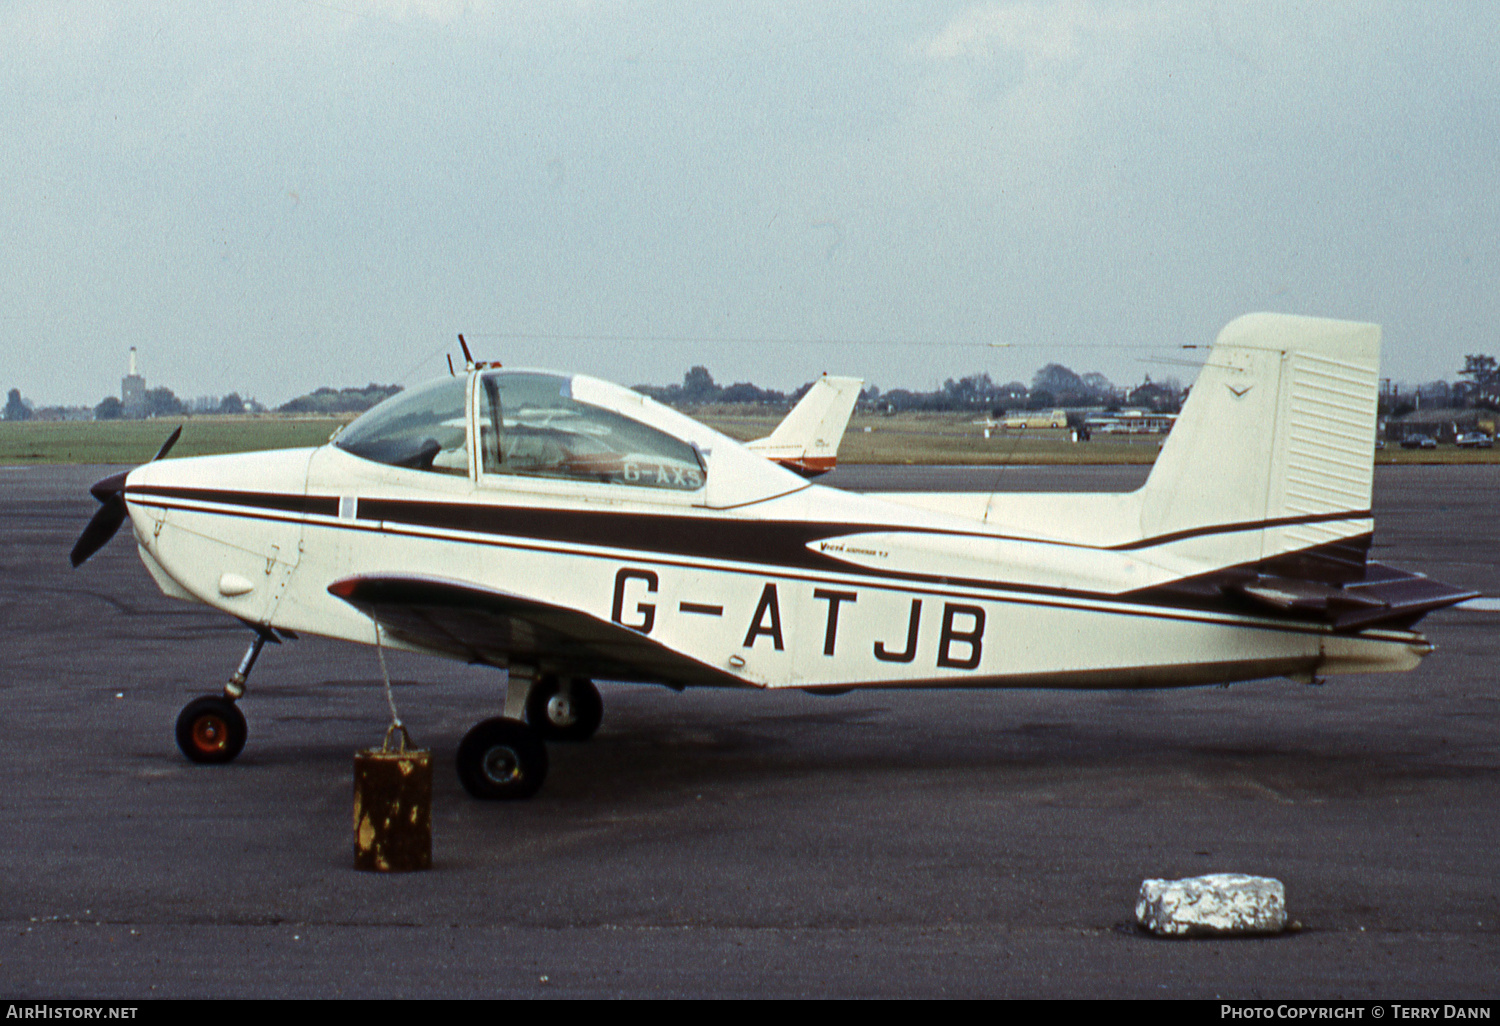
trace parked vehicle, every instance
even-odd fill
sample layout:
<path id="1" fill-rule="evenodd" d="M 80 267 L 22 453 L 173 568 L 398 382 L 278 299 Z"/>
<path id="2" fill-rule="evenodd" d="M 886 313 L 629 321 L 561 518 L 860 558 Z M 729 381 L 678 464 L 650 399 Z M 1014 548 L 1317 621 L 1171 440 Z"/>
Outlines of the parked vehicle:
<path id="1" fill-rule="evenodd" d="M 1001 426 L 1006 429 L 1051 428 L 1055 429 L 1067 427 L 1067 411 L 1061 407 L 1047 411 L 1038 411 L 1027 413 L 1019 413 L 1005 418 Z"/>
<path id="2" fill-rule="evenodd" d="M 1456 439 L 1456 445 L 1462 448 L 1492 448 L 1494 443 L 1493 437 L 1487 433 L 1482 432 L 1472 432 L 1459 434 Z"/>
<path id="3" fill-rule="evenodd" d="M 1438 443 L 1430 436 L 1423 434 L 1415 434 L 1406 436 L 1401 440 L 1401 447 L 1408 449 L 1436 449 Z"/>

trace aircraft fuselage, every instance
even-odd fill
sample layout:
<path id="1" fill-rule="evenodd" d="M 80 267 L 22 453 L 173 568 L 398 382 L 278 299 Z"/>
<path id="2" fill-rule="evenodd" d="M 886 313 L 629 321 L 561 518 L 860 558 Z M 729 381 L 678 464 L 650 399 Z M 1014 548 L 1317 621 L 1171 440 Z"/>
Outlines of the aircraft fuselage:
<path id="1" fill-rule="evenodd" d="M 1408 629 L 1339 633 L 1328 625 L 1222 607 L 1195 608 L 1150 594 L 1153 582 L 1171 580 L 1172 545 L 1126 553 L 980 535 L 972 526 L 884 500 L 813 486 L 733 509 L 661 508 L 604 496 L 592 501 L 551 482 L 425 475 L 405 488 L 390 471 L 333 448 L 170 461 L 141 468 L 126 489 L 142 557 L 167 592 L 213 606 L 250 623 L 367 643 L 375 641 L 371 618 L 333 591 L 342 580 L 426 580 L 572 613 L 560 632 L 574 642 L 527 640 L 528 618 L 506 615 L 463 631 L 441 622 L 414 630 L 388 629 L 385 643 L 504 667 L 518 660 L 550 673 L 656 680 L 674 686 L 740 684 L 759 687 L 941 686 L 1162 687 L 1277 676 L 1411 668 L 1430 646 Z M 614 653 L 617 630 L 633 632 L 663 655 L 644 667 Z M 945 546 L 967 550 L 969 558 L 923 574 L 915 568 Z M 1080 559 L 1092 566 L 1090 578 L 1064 573 Z M 1027 561 L 986 551 L 1007 544 Z"/>

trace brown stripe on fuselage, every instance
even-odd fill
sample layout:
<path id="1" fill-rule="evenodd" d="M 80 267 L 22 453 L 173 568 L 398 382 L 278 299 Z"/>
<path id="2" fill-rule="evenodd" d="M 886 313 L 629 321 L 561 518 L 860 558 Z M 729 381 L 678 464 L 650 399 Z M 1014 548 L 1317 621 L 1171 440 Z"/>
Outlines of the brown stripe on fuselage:
<path id="1" fill-rule="evenodd" d="M 1171 543 L 1191 538 L 1283 527 L 1289 527 L 1356 519 L 1368 519 L 1373 517 L 1373 510 L 1361 510 L 1277 518 L 1206 526 L 1178 531 L 1108 547 L 1111 551 L 1132 551 Z"/>
<path id="2" fill-rule="evenodd" d="M 135 485 L 126 489 L 126 498 L 134 501 L 143 496 L 150 496 L 272 510 L 308 515 L 337 516 L 339 497 L 281 493 L 268 493 L 197 488 L 166 487 L 146 485 Z"/>
<path id="3" fill-rule="evenodd" d="M 1192 578 L 1127 594 L 1096 593 L 1073 589 L 1019 585 L 1001 580 L 880 571 L 834 559 L 809 548 L 811 542 L 855 533 L 899 531 L 913 534 L 1045 542 L 1033 538 L 870 523 L 754 520 L 717 515 L 654 514 L 524 507 L 495 504 L 360 497 L 358 522 L 516 538 L 558 544 L 591 546 L 696 559 L 758 564 L 795 569 L 1038 594 L 1090 597 L 1155 606 L 1245 614 L 1244 602 L 1224 592 L 1223 585 L 1263 574 L 1316 580 L 1336 585 L 1362 580 L 1370 534 L 1314 546 L 1260 562 L 1223 568 Z M 140 486 L 128 489 L 127 498 L 159 497 L 337 518 L 339 497 L 225 490 Z M 1202 528 L 1111 547 L 1117 551 L 1137 550 L 1186 538 L 1266 528 L 1369 518 L 1368 510 Z"/>

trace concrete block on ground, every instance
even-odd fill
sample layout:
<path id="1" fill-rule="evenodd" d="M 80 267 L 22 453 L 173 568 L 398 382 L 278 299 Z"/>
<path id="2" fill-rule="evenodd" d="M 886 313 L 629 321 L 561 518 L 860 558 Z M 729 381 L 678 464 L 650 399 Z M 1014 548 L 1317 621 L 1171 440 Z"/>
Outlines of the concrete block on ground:
<path id="1" fill-rule="evenodd" d="M 1136 906 L 1138 924 L 1158 935 L 1176 937 L 1278 934 L 1287 928 L 1284 885 L 1277 879 L 1236 874 L 1214 874 L 1179 880 L 1150 879 L 1143 881 Z"/>

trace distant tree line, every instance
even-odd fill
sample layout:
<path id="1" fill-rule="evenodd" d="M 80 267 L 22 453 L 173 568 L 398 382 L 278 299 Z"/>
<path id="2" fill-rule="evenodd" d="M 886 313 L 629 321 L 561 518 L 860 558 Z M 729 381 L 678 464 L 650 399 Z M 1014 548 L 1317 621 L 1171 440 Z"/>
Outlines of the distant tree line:
<path id="1" fill-rule="evenodd" d="M 277 412 L 297 414 L 331 415 L 362 412 L 403 389 L 400 385 L 381 385 L 372 383 L 360 388 L 334 389 L 326 386 L 277 406 Z"/>
<path id="2" fill-rule="evenodd" d="M 945 381 L 940 388 L 927 392 L 896 388 L 885 392 L 872 385 L 861 391 L 860 407 L 888 412 L 988 411 L 996 415 L 1013 410 L 1038 410 L 1062 407 L 1146 408 L 1156 412 L 1177 412 L 1185 392 L 1174 378 L 1154 383 L 1149 378 L 1141 385 L 1129 390 L 1117 388 L 1102 375 L 1094 372 L 1081 375 L 1055 362 L 1038 371 L 1029 387 L 1018 380 L 999 386 L 985 373 Z M 794 404 L 812 385 L 811 381 L 789 394 L 743 382 L 724 387 L 717 385 L 706 367 L 699 365 L 688 370 L 681 385 L 635 385 L 635 390 L 669 405 L 695 407 L 716 404 L 750 403 L 779 406 Z"/>
<path id="3" fill-rule="evenodd" d="M 142 401 L 138 409 L 128 409 L 118 397 L 108 396 L 94 407 L 95 420 L 142 419 L 153 417 L 164 417 L 179 416 L 186 412 L 184 405 L 169 388 L 161 387 L 146 390 L 142 395 Z"/>
<path id="4" fill-rule="evenodd" d="M 885 412 L 930 411 L 988 411 L 995 415 L 1018 410 L 1042 410 L 1060 407 L 1142 408 L 1158 412 L 1178 412 L 1187 392 L 1174 377 L 1154 383 L 1148 375 L 1143 384 L 1128 389 L 1114 386 L 1104 375 L 1094 372 L 1079 374 L 1060 364 L 1050 363 L 1035 373 L 1029 386 L 1017 381 L 997 385 L 986 372 L 949 380 L 931 393 L 905 389 L 882 390 L 870 384 L 861 393 L 860 407 Z M 1500 362 L 1492 355 L 1466 354 L 1460 382 L 1434 381 L 1406 393 L 1395 387 L 1381 392 L 1380 413 L 1397 416 L 1434 402 L 1445 407 L 1482 407 L 1500 412 Z M 698 364 L 687 371 L 681 384 L 633 386 L 636 391 L 673 406 L 695 407 L 716 404 L 754 404 L 781 407 L 793 405 L 812 386 L 812 381 L 789 393 L 741 382 L 726 386 L 717 385 L 707 367 Z M 144 391 L 139 409 L 128 411 L 120 399 L 111 395 L 92 408 L 36 407 L 15 388 L 9 389 L 2 416 L 5 421 L 84 419 L 110 420 L 184 415 L 189 409 L 169 388 L 159 387 Z M 307 415 L 337 415 L 362 412 L 403 389 L 400 385 L 370 384 L 360 388 L 321 387 L 278 406 L 276 412 Z M 220 399 L 215 408 L 193 412 L 230 415 L 265 411 L 261 404 L 233 393 Z"/>
<path id="5" fill-rule="evenodd" d="M 700 365 L 687 370 L 681 385 L 658 386 L 643 384 L 634 386 L 634 390 L 666 404 L 677 406 L 698 406 L 714 404 L 748 404 L 785 405 L 789 402 L 787 394 L 776 390 L 762 389 L 748 382 L 736 383 L 727 387 L 717 385 L 708 369 Z M 811 386 L 810 382 L 802 391 Z"/>
<path id="6" fill-rule="evenodd" d="M 266 412 L 266 407 L 253 399 L 245 399 L 235 392 L 223 397 L 192 402 L 191 408 L 168 388 L 160 387 L 143 391 L 138 402 L 128 406 L 117 396 L 108 396 L 94 406 L 37 408 L 15 388 L 10 388 L 2 417 L 7 421 L 52 420 L 98 420 L 102 421 L 197 415 L 237 415 Z M 296 414 L 342 414 L 363 412 L 382 400 L 402 390 L 400 385 L 380 385 L 372 383 L 362 388 L 335 389 L 323 387 L 281 405 L 276 412 Z"/>
<path id="7" fill-rule="evenodd" d="M 1452 382 L 1438 380 L 1414 386 L 1398 386 L 1386 381 L 1379 398 L 1379 411 L 1382 415 L 1398 418 L 1417 410 L 1434 408 L 1457 409 L 1480 408 L 1500 413 L 1500 366 L 1493 355 L 1469 354 L 1459 375 L 1463 380 Z"/>

